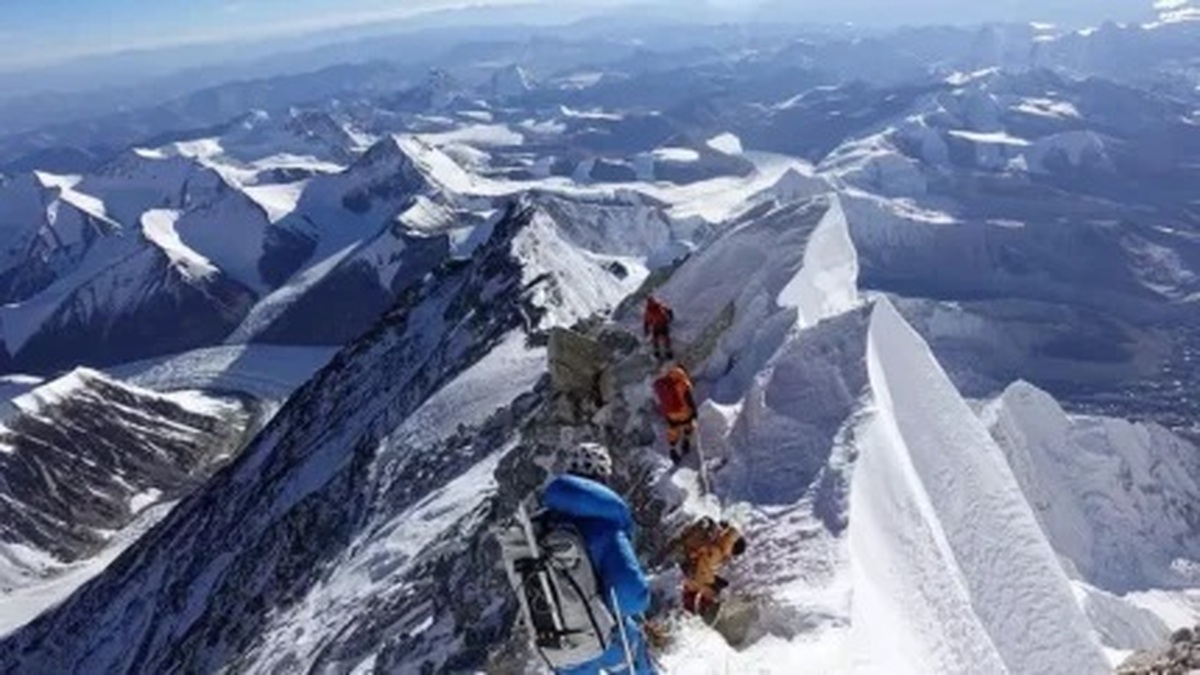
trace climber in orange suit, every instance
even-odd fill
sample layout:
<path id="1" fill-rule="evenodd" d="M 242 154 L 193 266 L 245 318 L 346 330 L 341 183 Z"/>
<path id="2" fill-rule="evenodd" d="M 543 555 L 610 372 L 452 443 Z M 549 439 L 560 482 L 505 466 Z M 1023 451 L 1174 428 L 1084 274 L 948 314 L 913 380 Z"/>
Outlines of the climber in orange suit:
<path id="1" fill-rule="evenodd" d="M 746 540 L 736 527 L 725 521 L 716 521 L 708 517 L 703 517 L 685 530 L 675 541 L 672 547 L 684 576 L 682 599 L 684 609 L 703 618 L 711 624 L 716 618 L 721 605 L 720 594 L 729 584 L 719 573 L 722 567 L 733 558 L 741 555 L 746 550 Z"/>
<path id="2" fill-rule="evenodd" d="M 659 410 L 668 424 L 666 435 L 672 462 L 678 465 L 691 450 L 692 438 L 696 431 L 697 408 L 693 395 L 693 385 L 685 368 L 680 364 L 666 366 L 662 375 L 653 383 Z"/>

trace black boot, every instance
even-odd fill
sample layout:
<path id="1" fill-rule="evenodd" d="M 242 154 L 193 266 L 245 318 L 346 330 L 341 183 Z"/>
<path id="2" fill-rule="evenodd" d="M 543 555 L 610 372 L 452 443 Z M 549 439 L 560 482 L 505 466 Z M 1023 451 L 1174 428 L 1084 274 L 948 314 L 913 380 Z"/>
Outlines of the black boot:
<path id="1" fill-rule="evenodd" d="M 704 603 L 701 608 L 700 615 L 704 622 L 711 626 L 715 624 L 720 617 L 721 601 L 718 599 L 713 599 L 712 601 Z"/>

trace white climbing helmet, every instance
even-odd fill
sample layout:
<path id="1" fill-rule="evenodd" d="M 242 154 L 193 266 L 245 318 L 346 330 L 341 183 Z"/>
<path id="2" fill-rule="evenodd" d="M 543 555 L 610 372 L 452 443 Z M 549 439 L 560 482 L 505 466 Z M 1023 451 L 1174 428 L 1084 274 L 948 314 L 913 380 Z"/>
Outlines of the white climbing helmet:
<path id="1" fill-rule="evenodd" d="M 612 475 L 612 459 L 607 449 L 602 445 L 595 443 L 582 443 L 573 448 L 566 449 L 564 453 L 564 471 L 571 474 L 608 480 Z"/>

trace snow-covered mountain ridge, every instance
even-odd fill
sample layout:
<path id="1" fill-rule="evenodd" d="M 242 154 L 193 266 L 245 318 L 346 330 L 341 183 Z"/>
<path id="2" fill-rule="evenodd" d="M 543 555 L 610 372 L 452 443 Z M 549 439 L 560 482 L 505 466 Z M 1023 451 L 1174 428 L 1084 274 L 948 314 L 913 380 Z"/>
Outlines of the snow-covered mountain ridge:
<path id="1" fill-rule="evenodd" d="M 672 642 L 659 654 L 668 673 L 793 672 L 796 664 L 824 673 L 1098 673 L 1196 619 L 1197 517 L 1194 424 L 1200 253 L 1193 186 L 1200 163 L 1200 104 L 1175 39 L 1190 27 L 1105 28 L 1090 34 L 1011 25 L 978 31 L 919 29 L 869 38 L 771 39 L 755 48 L 617 52 L 599 61 L 559 42 L 527 45 L 529 58 L 562 69 L 533 68 L 502 44 L 462 49 L 462 63 L 402 92 L 243 115 L 220 127 L 155 139 L 77 175 L 41 172 L 0 179 L 0 232 L 12 234 L 0 274 L 6 371 L 105 363 L 111 376 L 163 391 L 194 387 L 249 396 L 270 425 L 203 486 L 188 481 L 228 431 L 197 411 L 162 414 L 159 396 L 92 374 L 39 429 L 87 433 L 98 409 L 121 442 L 93 464 L 38 436 L 7 455 L 24 496 L 72 484 L 85 511 L 55 507 L 47 517 L 14 505 L 41 550 L 81 556 L 33 596 L 10 628 L 63 601 L 0 642 L 0 672 L 533 672 L 489 531 L 543 478 L 557 448 L 584 439 L 609 443 L 639 521 L 640 552 L 655 577 L 655 610 Z M 730 570 L 734 593 L 755 609 L 755 619 L 721 634 L 675 613 L 678 574 L 662 556 L 669 536 L 698 513 L 730 516 L 749 533 L 750 555 Z M 713 494 L 701 495 L 695 466 L 669 470 L 647 382 L 656 367 L 638 343 L 640 299 L 653 290 L 675 307 L 680 350 L 696 378 Z M 568 328 L 602 357 L 599 393 L 564 391 L 554 376 Z M 1102 58 L 1126 39 L 1164 43 L 1144 73 L 1121 72 Z M 1081 62 L 1049 69 L 1038 55 L 1082 41 Z"/>
<path id="2" fill-rule="evenodd" d="M 3 668 L 63 672 L 308 668 L 389 672 L 455 672 L 516 663 L 524 635 L 512 631 L 512 608 L 487 531 L 542 474 L 542 459 L 568 437 L 606 437 L 616 444 L 623 483 L 634 495 L 643 528 L 660 528 L 716 506 L 696 495 L 693 469 L 667 473 L 645 402 L 649 361 L 625 343 L 617 384 L 597 417 L 562 420 L 546 387 L 544 331 L 608 311 L 639 285 L 587 251 L 536 204 L 511 209 L 469 262 L 446 266 L 298 392 L 246 453 L 151 531 L 94 583 L 0 645 Z M 857 289 L 857 259 L 840 197 L 819 197 L 749 210 L 671 274 L 658 291 L 677 305 L 685 344 L 719 329 L 694 365 L 702 396 L 701 428 L 710 457 L 725 462 L 714 474 L 715 498 L 744 525 L 753 544 L 748 562 L 733 569 L 734 584 L 762 605 L 761 619 L 737 651 L 706 627 L 683 621 L 662 660 L 669 672 L 722 672 L 804 661 L 820 672 L 1107 673 L 1109 651 L 1134 649 L 1167 631 L 1161 620 L 1141 635 L 1112 630 L 1111 617 L 1143 615 L 1104 575 L 1075 576 L 1088 565 L 1063 566 L 1073 551 L 1035 507 L 1034 485 L 953 386 L 926 344 L 885 299 L 862 304 Z M 1094 584 L 1104 611 L 1078 601 L 1072 578 Z M 734 302 L 731 322 L 716 316 L 725 296 Z M 1056 493 L 1072 509 L 1088 497 Z"/>
<path id="3" fill-rule="evenodd" d="M 0 578 L 4 609 L 0 614 L 0 632 L 9 632 L 66 596 L 95 573 L 166 512 L 163 508 L 197 487 L 240 448 L 251 422 L 252 412 L 239 403 L 184 391 L 166 396 L 118 382 L 95 371 L 79 369 L 5 402 L 0 437 Z"/>
<path id="4" fill-rule="evenodd" d="M 509 197 L 535 190 L 577 202 L 619 194 L 665 204 L 679 252 L 697 229 L 723 220 L 734 183 L 769 183 L 764 150 L 805 157 L 825 179 L 889 198 L 882 214 L 846 207 L 870 288 L 943 301 L 1014 296 L 1059 304 L 1076 313 L 1114 306 L 1132 323 L 1196 293 L 1191 196 L 1198 146 L 1195 91 L 1184 86 L 1175 32 L 1195 29 L 1181 23 L 1173 28 L 1111 27 L 1089 32 L 1025 25 L 901 30 L 857 41 L 842 34 L 756 36 L 762 43 L 713 60 L 672 43 L 644 54 L 641 72 L 628 61 L 590 62 L 567 45 L 505 43 L 473 48 L 496 56 L 482 62 L 454 54 L 419 80 L 397 83 L 405 93 L 251 111 L 203 131 L 166 134 L 77 175 L 37 174 L 87 213 L 112 220 L 79 245 L 40 250 L 10 274 L 21 290 L 0 315 L 11 370 L 48 371 L 86 361 L 94 366 L 246 341 L 336 347 L 366 330 L 405 290 L 446 258 L 468 256 Z M 1127 50 L 1126 31 L 1156 49 L 1139 50 L 1158 79 L 1032 56 L 1063 41 L 1082 40 L 1090 53 Z M 1087 358 L 1064 377 L 1046 378 L 1008 362 L 985 358 L 979 395 L 993 393 L 1018 376 L 1075 398 L 1061 383 L 1095 367 Z M 1151 365 L 1136 363 L 1098 385 L 1097 399 L 1130 387 L 1154 386 Z M 989 275 L 977 275 L 975 263 L 940 272 L 926 261 L 959 257 L 962 246 L 986 253 Z M 1031 363 L 1060 340 L 1039 326 L 1019 360 Z M 992 308 L 967 304 L 973 320 L 1003 321 Z M 1067 246 L 1088 246 L 1078 265 L 1057 254 Z M 36 208 L 19 219 L 24 232 L 45 219 Z M 1122 342 L 1143 343 L 1134 326 L 1119 326 Z M 1091 321 L 1079 330 L 1107 334 L 1114 327 Z M 1112 264 L 1122 271 L 1096 278 L 1085 273 Z M 146 210 L 156 210 L 147 229 L 141 219 Z"/>
<path id="5" fill-rule="evenodd" d="M 674 229 L 664 211 L 668 205 L 699 200 L 677 190 L 666 203 L 655 193 L 665 188 L 635 183 L 624 190 L 582 188 L 564 180 L 510 179 L 459 164 L 491 147 L 488 134 L 475 135 L 469 126 L 456 135 L 384 134 L 370 146 L 360 147 L 361 138 L 342 126 L 345 166 L 293 156 L 294 167 L 310 166 L 307 175 L 279 174 L 279 166 L 250 165 L 232 155 L 236 136 L 178 142 L 161 149 L 134 149 L 90 176 L 43 176 L 26 182 L 40 190 L 64 190 L 66 210 L 18 180 L 6 184 L 0 207 L 13 203 L 11 214 L 0 211 L 0 223 L 38 227 L 46 246 L 27 250 L 11 261 L 12 290 L 0 318 L 10 368 L 45 371 L 83 361 L 102 366 L 203 347 L 252 342 L 338 346 L 364 332 L 387 308 L 442 262 L 470 255 L 511 198 L 534 191 L 563 202 L 644 204 L 642 219 L 657 219 Z M 37 223 L 65 223 L 68 214 L 78 214 L 80 232 L 60 234 Z M 705 177 L 713 192 L 731 181 L 719 174 Z M 641 250 L 638 255 L 662 255 L 668 242 L 659 241 L 660 252 Z M 756 185 L 764 176 L 752 172 L 743 182 Z M 269 146 L 247 146 L 267 153 Z"/>

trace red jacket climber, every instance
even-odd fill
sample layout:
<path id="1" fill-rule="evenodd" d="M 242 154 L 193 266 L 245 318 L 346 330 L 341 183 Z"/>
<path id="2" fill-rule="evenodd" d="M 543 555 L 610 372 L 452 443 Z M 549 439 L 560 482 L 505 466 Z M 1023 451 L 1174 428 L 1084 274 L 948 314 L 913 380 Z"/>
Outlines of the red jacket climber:
<path id="1" fill-rule="evenodd" d="M 643 320 L 644 335 L 650 337 L 656 358 L 661 362 L 674 358 L 670 329 L 674 317 L 671 308 L 661 301 L 653 296 L 647 296 Z"/>

